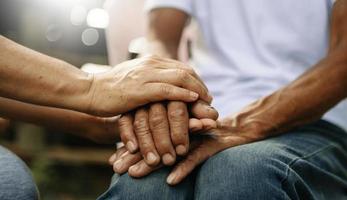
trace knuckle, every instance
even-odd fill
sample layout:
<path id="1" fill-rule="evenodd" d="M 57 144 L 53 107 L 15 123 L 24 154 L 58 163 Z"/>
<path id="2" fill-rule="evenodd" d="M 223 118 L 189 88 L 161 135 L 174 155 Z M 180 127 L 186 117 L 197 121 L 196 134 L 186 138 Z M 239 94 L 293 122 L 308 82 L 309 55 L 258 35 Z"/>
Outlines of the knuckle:
<path id="1" fill-rule="evenodd" d="M 184 82 L 188 80 L 189 76 L 187 72 L 186 71 L 186 70 L 181 69 L 177 69 L 177 76 L 179 79 L 180 80 Z"/>
<path id="2" fill-rule="evenodd" d="M 147 55 L 141 58 L 141 60 L 142 64 L 146 66 L 152 66 L 158 63 L 159 57 L 155 55 Z"/>
<path id="3" fill-rule="evenodd" d="M 168 85 L 161 85 L 160 90 L 161 94 L 164 96 L 170 96 L 172 92 L 171 86 L 170 88 Z"/>
<path id="4" fill-rule="evenodd" d="M 125 117 L 123 116 L 119 118 L 118 123 L 120 127 L 123 127 L 128 125 L 127 121 L 128 123 L 128 119 Z"/>
<path id="5" fill-rule="evenodd" d="M 187 73 L 192 74 L 192 75 L 196 73 L 195 72 L 193 68 L 191 67 L 187 67 L 185 68 L 187 72 Z"/>
<path id="6" fill-rule="evenodd" d="M 166 121 L 165 117 L 162 115 L 156 115 L 154 116 L 149 119 L 150 123 L 153 128 L 159 128 L 163 126 Z"/>
<path id="7" fill-rule="evenodd" d="M 138 118 L 140 119 L 136 119 L 133 125 L 136 133 L 137 133 L 138 136 L 144 136 L 149 134 L 149 128 L 147 122 L 148 121 L 144 118 Z"/>
<path id="8" fill-rule="evenodd" d="M 187 114 L 185 109 L 181 108 L 177 108 L 173 110 L 170 110 L 169 113 L 169 117 L 172 119 L 180 119 L 178 120 L 185 118 Z"/>
<path id="9" fill-rule="evenodd" d="M 188 156 L 185 161 L 185 165 L 184 166 L 186 169 L 190 167 L 188 166 L 194 166 L 197 161 L 195 158 L 196 157 L 190 156 Z"/>
<path id="10" fill-rule="evenodd" d="M 166 112 L 165 105 L 162 103 L 153 103 L 150 107 L 150 113 L 153 113 L 153 115 L 164 113 Z"/>

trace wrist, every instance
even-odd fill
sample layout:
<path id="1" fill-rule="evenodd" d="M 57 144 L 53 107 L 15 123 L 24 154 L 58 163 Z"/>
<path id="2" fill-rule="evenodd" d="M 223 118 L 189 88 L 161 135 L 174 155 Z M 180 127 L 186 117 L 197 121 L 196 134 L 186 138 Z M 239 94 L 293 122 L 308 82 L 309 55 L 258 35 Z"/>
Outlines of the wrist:
<path id="1" fill-rule="evenodd" d="M 91 107 L 93 99 L 95 88 L 94 90 L 95 85 L 94 76 L 93 74 L 89 74 L 85 72 L 81 71 L 82 73 L 77 74 L 74 79 L 75 79 L 75 81 L 72 86 L 70 90 L 66 93 L 68 94 L 67 103 L 69 108 L 78 111 L 86 113 L 91 113 L 92 108 Z"/>
<path id="2" fill-rule="evenodd" d="M 247 106 L 244 110 L 224 119 L 221 124 L 228 127 L 230 129 L 237 133 L 253 133 L 250 135 L 252 135 L 257 138 L 265 138 L 272 134 L 273 134 L 277 131 L 278 127 L 276 125 L 277 123 L 275 119 L 274 121 L 268 120 L 264 120 L 261 115 L 260 117 L 258 114 L 258 110 L 254 107 L 250 109 Z"/>

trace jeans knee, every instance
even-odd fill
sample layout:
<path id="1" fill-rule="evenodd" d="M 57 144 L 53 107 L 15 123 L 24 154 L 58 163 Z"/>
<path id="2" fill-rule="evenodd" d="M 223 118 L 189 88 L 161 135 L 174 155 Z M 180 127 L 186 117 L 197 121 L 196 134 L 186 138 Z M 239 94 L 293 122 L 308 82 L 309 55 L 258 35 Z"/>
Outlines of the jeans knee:
<path id="1" fill-rule="evenodd" d="M 230 148 L 219 153 L 209 159 L 202 165 L 197 177 L 195 195 L 199 199 L 221 199 L 225 198 L 238 199 L 257 199 L 263 195 L 258 193 L 269 191 L 274 191 L 280 189 L 281 181 L 285 175 L 286 165 L 276 158 L 276 153 L 270 148 L 259 145 L 254 145 L 251 144 Z M 279 195 L 283 195 L 282 191 L 279 191 Z"/>
<path id="2" fill-rule="evenodd" d="M 0 178 L 1 176 L 0 182 L 0 186 L 1 190 L 0 195 L 0 199 L 6 200 L 9 199 L 18 199 L 29 200 L 38 199 L 38 191 L 31 174 L 28 168 L 23 161 L 13 154 L 7 150 L 0 146 Z"/>
<path id="3" fill-rule="evenodd" d="M 145 177 L 138 179 L 133 178 L 126 174 L 120 176 L 116 174 L 114 176 L 110 187 L 103 195 L 99 197 L 99 200 L 104 200 L 108 199 L 117 200 L 126 200 L 149 199 L 153 200 L 170 199 L 191 199 L 193 194 L 193 182 L 189 178 L 182 183 L 177 186 L 173 187 L 169 186 L 166 182 L 166 178 L 171 170 L 170 168 L 162 168 Z"/>

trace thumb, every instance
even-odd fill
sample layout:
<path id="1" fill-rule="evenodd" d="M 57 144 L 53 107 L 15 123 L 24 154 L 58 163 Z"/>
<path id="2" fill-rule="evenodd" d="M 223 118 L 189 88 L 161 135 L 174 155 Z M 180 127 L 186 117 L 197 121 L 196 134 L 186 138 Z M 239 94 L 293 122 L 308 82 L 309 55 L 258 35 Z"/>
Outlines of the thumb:
<path id="1" fill-rule="evenodd" d="M 166 182 L 170 185 L 175 185 L 179 183 L 187 176 L 200 164 L 206 160 L 215 153 L 217 152 L 217 151 L 210 147 L 206 143 L 202 143 L 202 144 L 193 150 L 189 154 L 186 158 L 177 165 L 167 178 Z"/>
<path id="2" fill-rule="evenodd" d="M 218 113 L 216 109 L 212 107 L 207 103 L 201 100 L 198 100 L 191 105 L 190 110 L 191 113 L 195 118 L 200 119 L 207 118 L 215 120 L 217 119 L 219 114 Z"/>

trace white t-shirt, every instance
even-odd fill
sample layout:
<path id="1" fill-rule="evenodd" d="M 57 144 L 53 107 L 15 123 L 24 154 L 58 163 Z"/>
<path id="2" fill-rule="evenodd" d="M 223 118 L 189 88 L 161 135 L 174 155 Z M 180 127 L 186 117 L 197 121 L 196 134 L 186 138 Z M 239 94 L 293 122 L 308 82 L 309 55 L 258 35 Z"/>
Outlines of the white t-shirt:
<path id="1" fill-rule="evenodd" d="M 214 96 L 213 106 L 217 108 L 223 117 L 238 111 L 245 106 L 263 96 L 268 95 L 292 81 L 314 65 L 326 55 L 329 36 L 329 20 L 334 0 L 228 0 L 148 0 L 146 10 L 163 7 L 168 7 L 180 9 L 193 16 L 199 25 L 201 32 L 200 40 L 193 46 L 193 62 L 201 76 Z M 343 101 L 324 116 L 325 119 L 342 127 L 347 130 L 347 101 Z"/>

